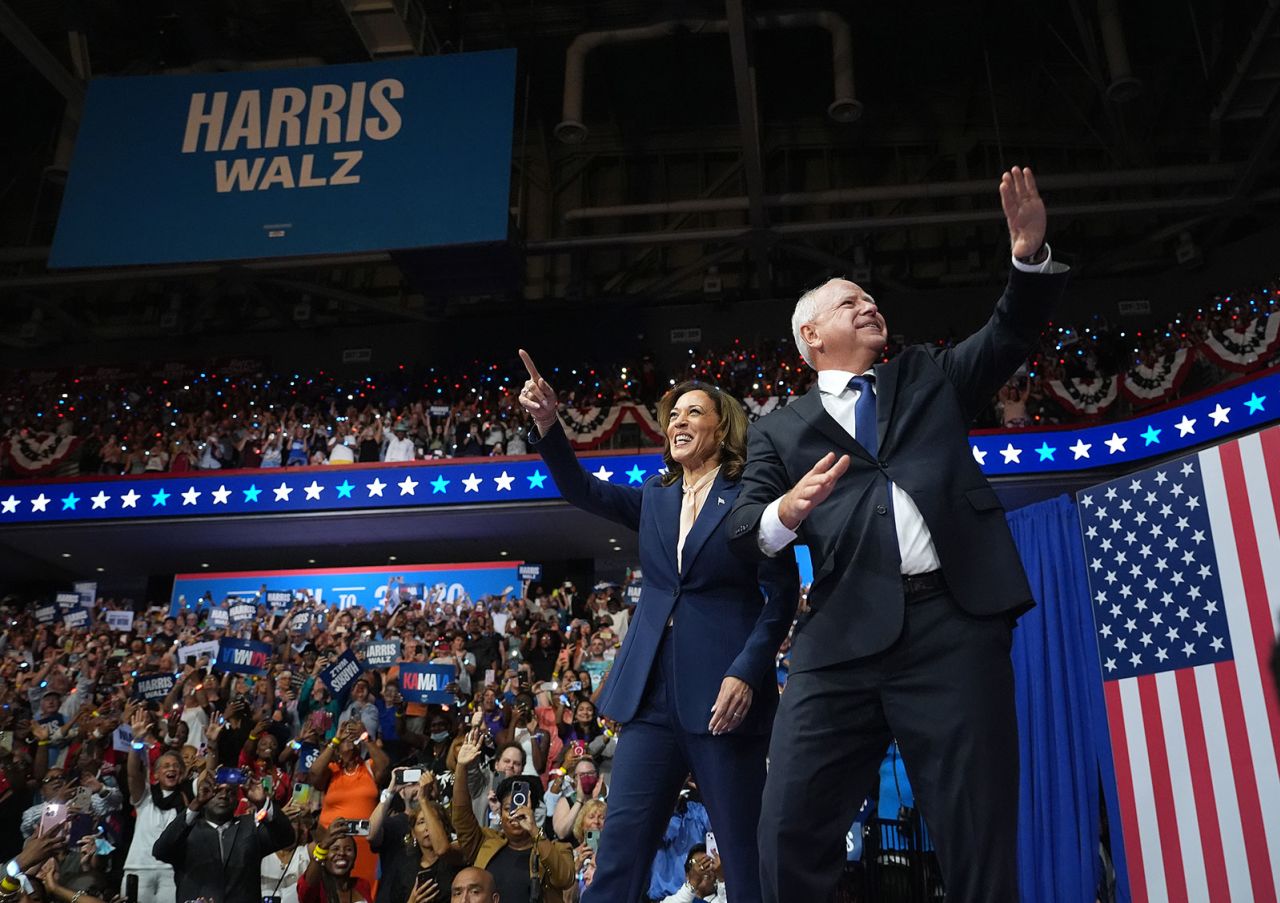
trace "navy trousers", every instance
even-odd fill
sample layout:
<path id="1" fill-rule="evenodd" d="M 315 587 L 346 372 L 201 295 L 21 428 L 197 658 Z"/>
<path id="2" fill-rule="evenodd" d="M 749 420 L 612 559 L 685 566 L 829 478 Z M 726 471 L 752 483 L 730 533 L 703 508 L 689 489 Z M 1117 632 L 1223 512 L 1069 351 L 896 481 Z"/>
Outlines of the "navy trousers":
<path id="1" fill-rule="evenodd" d="M 758 865 L 757 829 L 766 774 L 767 735 L 716 735 L 685 732 L 679 725 L 674 704 L 672 675 L 679 664 L 674 658 L 669 628 L 659 649 L 637 717 L 625 725 L 616 748 L 605 825 L 600 842 L 594 880 L 583 896 L 583 903 L 635 903 L 646 899 L 652 863 L 687 775 L 692 772 L 708 812 L 723 864 L 727 894 L 731 903 L 759 903 L 761 896 Z"/>
<path id="2" fill-rule="evenodd" d="M 918 806 L 935 843 L 949 902 L 960 903 L 1007 903 L 1018 900 L 1017 825 L 1019 782 L 1018 735 L 1010 654 L 1011 626 L 1005 618 L 978 618 L 963 612 L 945 592 L 907 604 L 902 635 L 888 650 L 854 661 L 791 675 L 782 698 L 773 736 L 760 836 L 762 894 L 769 903 L 824 903 L 832 898 L 844 863 L 845 835 L 868 792 L 874 792 L 879 767 L 891 739 L 897 738 Z"/>

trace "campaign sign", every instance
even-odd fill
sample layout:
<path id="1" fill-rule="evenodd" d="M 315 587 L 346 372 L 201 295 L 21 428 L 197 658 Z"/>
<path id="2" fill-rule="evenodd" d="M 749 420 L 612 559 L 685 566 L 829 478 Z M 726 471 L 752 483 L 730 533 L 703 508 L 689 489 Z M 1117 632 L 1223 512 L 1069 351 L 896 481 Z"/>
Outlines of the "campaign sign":
<path id="1" fill-rule="evenodd" d="M 56 594 L 55 599 L 56 604 L 65 612 L 74 607 L 81 605 L 81 600 L 79 594 L 72 592 L 68 593 L 65 592 Z"/>
<path id="2" fill-rule="evenodd" d="M 625 600 L 627 604 L 634 605 L 639 602 L 641 595 L 643 586 L 640 581 L 635 581 L 627 586 L 625 592 Z"/>
<path id="3" fill-rule="evenodd" d="M 451 665 L 441 665 L 401 661 L 399 667 L 399 678 L 402 695 L 406 701 L 425 704 L 451 704 L 456 700 L 444 688 L 456 679 L 456 668 Z"/>
<path id="4" fill-rule="evenodd" d="M 226 629 L 229 625 L 229 614 L 227 610 L 220 608 L 212 608 L 207 612 L 206 619 L 206 623 L 209 628 L 214 629 Z"/>
<path id="5" fill-rule="evenodd" d="M 87 628 L 89 624 L 89 614 L 87 610 L 82 608 L 77 607 L 65 611 L 63 618 L 64 624 L 68 629 L 79 628 Z"/>
<path id="6" fill-rule="evenodd" d="M 135 695 L 147 701 L 162 700 L 168 695 L 173 688 L 175 681 L 173 674 L 167 673 L 149 673 L 139 675 L 136 681 L 134 691 Z"/>
<path id="7" fill-rule="evenodd" d="M 91 608 L 95 607 L 97 599 L 97 582 L 75 582 L 72 586 L 82 605 L 87 608 Z"/>
<path id="8" fill-rule="evenodd" d="M 304 611 L 296 614 L 291 617 L 289 623 L 290 631 L 298 633 L 305 633 L 311 628 L 313 621 L 313 613 L 309 611 Z"/>
<path id="9" fill-rule="evenodd" d="M 238 603 L 230 608 L 229 614 L 230 622 L 234 624 L 242 623 L 256 619 L 257 610 L 255 605 L 244 603 Z"/>
<path id="10" fill-rule="evenodd" d="M 50 258 L 51 268 L 113 266 L 361 252 L 502 242 L 508 238 L 516 51 L 498 50 L 320 67 L 119 78 L 95 78 L 90 82 Z"/>
<path id="11" fill-rule="evenodd" d="M 219 644 L 218 654 L 215 667 L 218 671 L 260 676 L 265 675 L 272 651 L 270 644 L 249 640 L 223 639 Z"/>
<path id="12" fill-rule="evenodd" d="M 58 614 L 58 607 L 55 605 L 48 605 L 39 607 L 34 610 L 34 616 L 39 623 L 45 624 L 52 623 L 56 618 Z"/>
<path id="13" fill-rule="evenodd" d="M 383 608 L 388 612 L 394 612 L 399 606 L 412 603 L 415 598 L 419 599 L 423 597 L 423 585 L 397 583 L 392 591 L 383 596 Z"/>
<path id="14" fill-rule="evenodd" d="M 319 674 L 320 679 L 335 697 L 341 697 L 348 693 L 357 676 L 362 672 L 363 668 L 360 662 L 352 651 L 348 650 Z"/>
<path id="15" fill-rule="evenodd" d="M 535 564 L 521 564 L 518 569 L 518 576 L 521 581 L 535 582 L 542 579 L 543 570 L 541 565 Z"/>
<path id="16" fill-rule="evenodd" d="M 358 648 L 358 653 L 363 659 L 365 666 L 369 668 L 388 668 L 398 661 L 401 655 L 401 640 L 389 640 L 387 641 L 370 641 L 363 644 Z"/>
<path id="17" fill-rule="evenodd" d="M 311 767 L 320 752 L 319 747 L 304 743 L 300 745 L 298 752 L 299 765 L 298 767 L 299 773 L 304 775 Z"/>
<path id="18" fill-rule="evenodd" d="M 113 749 L 118 752 L 122 752 L 127 754 L 132 752 L 132 745 L 133 735 L 130 727 L 125 724 L 121 724 L 112 734 L 112 739 Z"/>
<path id="19" fill-rule="evenodd" d="M 113 611 L 105 611 L 105 618 L 108 628 L 112 630 L 126 632 L 132 630 L 134 615 L 134 611 Z"/>
<path id="20" fill-rule="evenodd" d="M 212 662 L 217 660 L 219 645 L 219 641 L 207 641 L 180 647 L 178 651 L 178 660 L 181 664 L 185 664 L 190 660 L 194 660 L 193 664 L 204 658 Z"/>
<path id="21" fill-rule="evenodd" d="M 291 608 L 293 599 L 293 594 L 288 591 L 268 591 L 265 595 L 265 601 L 273 615 L 280 616 L 288 613 Z"/>

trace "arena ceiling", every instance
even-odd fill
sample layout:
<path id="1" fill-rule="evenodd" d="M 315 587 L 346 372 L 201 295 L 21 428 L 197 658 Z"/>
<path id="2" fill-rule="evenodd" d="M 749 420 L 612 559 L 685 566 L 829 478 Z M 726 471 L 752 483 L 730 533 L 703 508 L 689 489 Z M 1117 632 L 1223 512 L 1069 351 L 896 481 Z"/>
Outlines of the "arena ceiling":
<path id="1" fill-rule="evenodd" d="M 1004 166 L 1034 164 L 1052 208 L 1054 240 L 1072 251 L 1079 279 L 1158 272 L 1211 260 L 1217 247 L 1268 227 L 1280 196 L 1275 165 L 1280 132 L 1280 5 L 1274 1 L 964 0 L 930 3 L 639 2 L 635 0 L 488 2 L 481 0 L 0 0 L 0 77 L 4 86 L 0 160 L 0 344 L 25 349 L 167 334 L 178 321 L 183 334 L 296 329 L 298 302 L 307 300 L 312 324 L 364 324 L 465 318 L 480 302 L 571 307 L 628 297 L 654 303 L 792 296 L 822 271 L 841 271 L 889 289 L 929 289 L 999 282 L 1008 263 L 993 186 Z M 408 271 L 388 256 L 69 274 L 45 269 L 83 77 L 357 61 L 403 53 L 449 53 L 500 47 L 520 51 L 511 202 L 518 266 L 503 286 L 482 285 L 464 258 L 451 262 L 447 280 L 434 269 Z M 581 79 L 565 77 L 570 48 L 581 51 Z"/>

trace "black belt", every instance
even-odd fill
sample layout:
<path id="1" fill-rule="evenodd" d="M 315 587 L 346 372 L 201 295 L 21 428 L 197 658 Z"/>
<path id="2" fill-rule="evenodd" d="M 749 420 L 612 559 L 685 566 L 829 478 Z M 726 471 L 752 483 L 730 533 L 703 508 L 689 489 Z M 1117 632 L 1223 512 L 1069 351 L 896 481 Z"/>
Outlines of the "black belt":
<path id="1" fill-rule="evenodd" d="M 935 570 L 924 574 L 902 575 L 903 592 L 905 601 L 910 602 L 946 591 L 946 582 L 941 570 Z"/>

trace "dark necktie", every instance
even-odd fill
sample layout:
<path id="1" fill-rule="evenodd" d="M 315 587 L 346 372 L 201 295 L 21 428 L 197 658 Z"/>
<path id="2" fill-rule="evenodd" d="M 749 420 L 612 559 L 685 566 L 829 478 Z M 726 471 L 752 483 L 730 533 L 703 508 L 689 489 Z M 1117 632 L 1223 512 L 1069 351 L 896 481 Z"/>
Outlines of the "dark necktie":
<path id="1" fill-rule="evenodd" d="M 848 385 L 860 393 L 855 403 L 855 438 L 874 459 L 877 455 L 878 449 L 876 400 L 874 389 L 874 374 L 852 376 Z"/>
<path id="2" fill-rule="evenodd" d="M 218 837 L 220 852 L 220 858 L 223 864 L 226 864 L 228 860 L 228 851 L 227 834 L 230 827 L 230 822 L 220 825 L 215 829 Z"/>

